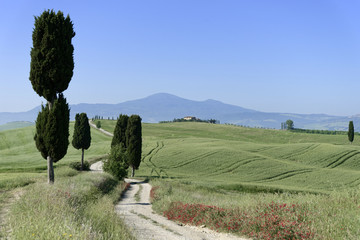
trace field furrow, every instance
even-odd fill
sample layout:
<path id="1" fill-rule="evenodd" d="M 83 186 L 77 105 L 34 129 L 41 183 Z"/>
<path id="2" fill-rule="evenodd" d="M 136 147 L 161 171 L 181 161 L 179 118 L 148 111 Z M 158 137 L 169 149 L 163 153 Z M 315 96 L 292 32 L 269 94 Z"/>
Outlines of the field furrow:
<path id="1" fill-rule="evenodd" d="M 350 151 L 342 155 L 334 161 L 328 164 L 326 167 L 330 168 L 334 168 L 339 166 L 344 163 L 344 162 L 357 155 L 360 154 L 360 152 L 359 152 L 355 150 L 351 151 Z"/>

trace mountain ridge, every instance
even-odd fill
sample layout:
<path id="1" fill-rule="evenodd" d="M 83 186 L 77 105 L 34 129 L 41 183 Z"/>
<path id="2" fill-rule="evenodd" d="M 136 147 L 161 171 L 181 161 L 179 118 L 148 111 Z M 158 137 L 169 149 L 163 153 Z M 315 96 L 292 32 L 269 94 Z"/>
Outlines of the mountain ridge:
<path id="1" fill-rule="evenodd" d="M 96 104 L 82 103 L 70 105 L 70 119 L 73 120 L 76 113 L 86 112 L 90 119 L 96 115 L 106 118 L 116 118 L 120 113 L 129 115 L 134 114 L 139 114 L 142 118 L 144 122 L 152 123 L 162 121 L 170 121 L 176 118 L 182 118 L 186 116 L 193 116 L 202 119 L 214 119 L 218 120 L 222 123 L 227 123 L 254 127 L 275 128 L 279 129 L 282 123 L 289 119 L 293 119 L 296 128 L 332 130 L 347 130 L 349 120 L 354 121 L 356 131 L 360 130 L 357 126 L 360 125 L 360 115 L 355 115 L 351 117 L 337 116 L 322 114 L 275 113 L 263 112 L 245 108 L 238 106 L 224 103 L 220 101 L 212 99 L 208 99 L 203 101 L 196 101 L 183 98 L 167 93 L 158 93 L 146 97 L 115 104 L 110 104 L 102 103 Z M 0 113 L 0 124 L 16 121 L 29 121 L 34 122 L 41 107 L 38 106 L 26 112 L 14 113 Z"/>

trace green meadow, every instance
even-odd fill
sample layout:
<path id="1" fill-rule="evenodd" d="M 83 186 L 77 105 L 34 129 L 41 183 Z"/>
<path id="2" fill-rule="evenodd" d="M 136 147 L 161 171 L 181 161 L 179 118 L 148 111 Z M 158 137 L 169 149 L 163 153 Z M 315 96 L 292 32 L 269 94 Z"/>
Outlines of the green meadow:
<path id="1" fill-rule="evenodd" d="M 40 154 L 37 150 L 33 139 L 35 132 L 35 126 L 28 127 L 11 130 L 3 131 L 0 132 L 0 189 L 10 189 L 17 186 L 26 185 L 35 181 L 36 178 L 46 177 L 46 173 L 47 165 L 46 160 L 42 158 Z M 92 145 L 85 153 L 85 159 L 89 160 L 106 155 L 110 149 L 110 138 L 92 129 Z M 72 147 L 71 143 L 74 124 L 70 123 L 70 135 L 69 139 L 70 143 L 67 154 L 62 160 L 54 164 L 55 170 L 55 179 L 56 177 L 57 169 L 62 166 L 67 166 L 71 162 L 80 161 L 81 157 L 81 151 Z"/>
<path id="2" fill-rule="evenodd" d="M 292 236 L 288 239 L 359 239 L 360 233 L 359 225 L 360 205 L 360 161 L 359 140 L 356 135 L 353 145 L 349 143 L 346 135 L 305 134 L 286 131 L 246 128 L 227 125 L 216 125 L 204 123 L 184 123 L 143 124 L 143 158 L 140 168 L 136 173 L 137 177 L 149 178 L 155 189 L 153 193 L 153 209 L 160 214 L 172 212 L 178 217 L 174 203 L 195 204 L 202 204 L 224 208 L 231 213 L 235 212 L 247 219 L 236 223 L 245 227 L 241 230 L 233 233 L 253 237 L 257 239 L 284 239 L 277 236 L 277 230 L 283 233 L 307 231 L 313 237 L 305 238 Z M 261 215 L 272 203 L 280 205 L 297 206 L 293 216 L 284 216 L 280 222 L 266 222 Z M 215 213 L 202 223 L 213 227 L 224 219 Z M 115 125 L 115 121 L 103 121 L 102 126 L 112 133 Z M 300 219 L 297 214 L 305 214 L 306 218 Z M 197 212 L 192 218 L 206 213 Z M 278 212 L 274 219 L 284 213 Z M 287 222 L 287 228 L 280 225 Z M 297 229 L 290 228 L 296 225 Z"/>
<path id="3" fill-rule="evenodd" d="M 296 133 L 285 131 L 247 128 L 225 125 L 217 125 L 202 123 L 165 123 L 161 124 L 143 124 L 143 162 L 136 175 L 142 177 L 178 179 L 197 183 L 201 185 L 242 191 L 246 189 L 250 190 L 279 191 L 326 193 L 343 189 L 359 188 L 360 180 L 360 149 L 356 136 L 353 144 L 349 143 L 346 135 L 333 135 Z M 102 126 L 112 133 L 116 121 L 103 121 Z"/>
<path id="4" fill-rule="evenodd" d="M 256 213 L 263 206 L 272 202 L 291 204 L 297 204 L 309 214 L 307 221 L 312 223 L 306 226 L 315 234 L 315 239 L 357 239 L 360 234 L 358 217 L 360 213 L 359 208 L 360 161 L 359 140 L 356 135 L 353 145 L 349 143 L 346 135 L 332 135 L 297 133 L 286 131 L 246 128 L 228 125 L 219 125 L 203 123 L 188 123 L 143 124 L 143 149 L 142 162 L 135 174 L 136 177 L 149 179 L 152 185 L 158 187 L 153 203 L 153 209 L 160 214 L 170 209 L 174 202 L 213 205 L 238 211 L 245 211 L 250 215 Z M 27 193 L 39 191 L 46 180 L 46 162 L 36 149 L 33 139 L 35 130 L 33 126 L 25 128 L 0 132 L 0 191 L 6 193 L 5 200 L 13 188 L 26 185 Z M 80 160 L 81 152 L 73 148 L 70 143 L 67 156 L 55 165 L 55 186 L 63 190 L 83 179 L 80 184 L 99 186 L 85 173 L 80 174 L 68 168 L 69 163 Z M 111 138 L 92 128 L 92 143 L 90 149 L 85 152 L 85 159 L 92 161 L 103 158 L 110 150 Z M 101 120 L 102 128 L 113 133 L 116 121 Z M 83 194 L 72 187 L 65 191 L 77 196 Z M 12 210 L 16 214 L 24 203 L 20 201 Z M 16 228 L 20 236 L 25 233 Z M 107 227 L 98 234 L 105 234 Z M 20 220 L 13 217 L 12 223 Z M 69 132 L 73 133 L 73 123 Z M 87 232 L 83 232 L 81 236 L 86 236 Z M 113 196 L 111 201 L 117 201 Z M 79 214 L 83 216 L 83 209 Z M 75 182 L 69 185 L 68 181 Z M 111 204 L 106 205 L 111 209 Z"/>

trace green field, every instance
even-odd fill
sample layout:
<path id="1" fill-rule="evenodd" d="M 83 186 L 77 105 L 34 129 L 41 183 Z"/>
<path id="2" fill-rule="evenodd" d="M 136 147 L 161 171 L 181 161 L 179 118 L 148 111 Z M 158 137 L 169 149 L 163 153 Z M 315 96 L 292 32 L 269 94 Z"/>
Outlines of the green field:
<path id="1" fill-rule="evenodd" d="M 33 126 L 34 124 L 33 122 L 17 121 L 13 122 L 11 122 L 1 125 L 0 126 L 0 131 L 15 129 L 19 128 L 23 128 L 29 126 Z"/>
<path id="2" fill-rule="evenodd" d="M 349 144 L 346 135 L 330 135 L 294 133 L 286 131 L 244 128 L 233 126 L 198 123 L 166 123 L 162 124 L 143 124 L 143 162 L 136 176 L 181 179 L 195 183 L 228 189 L 261 188 L 265 189 L 327 193 L 341 189 L 350 188 L 358 188 L 360 181 L 360 149 L 356 137 L 353 145 Z M 112 132 L 115 121 L 103 121 L 103 127 Z"/>
<path id="3" fill-rule="evenodd" d="M 25 185 L 34 181 L 34 178 L 45 177 L 47 165 L 46 160 L 42 158 L 39 152 L 37 151 L 33 137 L 35 133 L 35 126 L 28 127 L 0 132 L 0 189 L 10 189 L 17 186 Z M 110 138 L 92 129 L 92 140 L 91 147 L 85 151 L 85 159 L 90 159 L 97 158 L 108 153 L 110 149 Z M 71 162 L 80 161 L 81 157 L 81 151 L 72 147 L 70 142 L 67 155 L 60 161 L 54 164 L 55 170 L 55 181 L 57 172 L 56 169 L 61 166 L 67 165 Z M 70 123 L 70 141 L 71 143 L 74 123 Z"/>
<path id="4" fill-rule="evenodd" d="M 231 211 L 245 212 L 250 216 L 256 217 L 259 209 L 264 209 L 273 202 L 277 204 L 298 204 L 300 210 L 307 213 L 306 228 L 314 233 L 314 239 L 357 239 L 360 233 L 358 220 L 360 199 L 360 159 L 359 142 L 356 135 L 353 145 L 349 143 L 346 135 L 332 135 L 297 133 L 286 131 L 245 128 L 227 125 L 218 125 L 203 123 L 176 123 L 150 124 L 144 123 L 143 128 L 143 154 L 140 169 L 136 171 L 136 177 L 149 178 L 152 185 L 158 187 L 157 196 L 153 203 L 154 210 L 161 214 L 165 211 L 170 210 L 173 202 L 214 205 L 225 208 Z M 5 190 L 35 182 L 33 189 L 41 182 L 46 182 L 46 162 L 36 149 L 33 139 L 34 127 L 25 128 L 0 132 L 0 192 Z M 76 150 L 70 145 L 66 157 L 55 165 L 55 184 L 64 184 L 67 178 L 78 179 L 66 166 L 71 162 L 80 161 L 80 151 Z M 95 159 L 109 153 L 111 138 L 92 128 L 92 146 L 85 154 L 86 159 Z M 108 131 L 113 132 L 116 121 L 101 120 L 102 127 Z M 69 132 L 73 132 L 73 123 Z"/>
<path id="5" fill-rule="evenodd" d="M 286 131 L 243 128 L 234 126 L 199 123 L 178 123 L 148 124 L 144 123 L 143 128 L 143 162 L 136 174 L 139 177 L 182 179 L 203 185 L 209 185 L 234 190 L 248 188 L 263 188 L 268 190 L 317 192 L 326 193 L 336 190 L 348 188 L 358 188 L 360 181 L 360 156 L 359 145 L 356 138 L 352 146 L 345 135 L 325 135 L 294 133 Z M 37 176 L 43 176 L 46 171 L 46 162 L 36 149 L 33 139 L 35 128 L 33 126 L 24 128 L 0 132 L 0 187 L 10 186 L 13 178 L 21 185 Z M 107 154 L 109 150 L 111 138 L 92 128 L 92 144 L 85 154 L 86 159 L 95 158 Z M 80 159 L 80 152 L 70 145 L 66 157 L 57 163 L 55 167 L 61 166 Z M 112 133 L 116 121 L 102 121 L 102 127 Z M 69 132 L 73 133 L 73 123 Z"/>

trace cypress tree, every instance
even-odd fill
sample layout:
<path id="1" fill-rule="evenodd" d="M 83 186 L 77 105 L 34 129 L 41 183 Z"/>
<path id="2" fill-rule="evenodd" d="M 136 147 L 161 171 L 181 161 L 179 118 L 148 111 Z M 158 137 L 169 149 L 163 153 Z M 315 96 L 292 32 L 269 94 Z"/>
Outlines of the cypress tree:
<path id="1" fill-rule="evenodd" d="M 123 144 L 125 148 L 127 148 L 126 137 L 126 131 L 128 123 L 129 116 L 121 114 L 120 114 L 115 127 L 112 141 L 111 146 L 111 147 L 115 147 L 114 146 L 122 143 Z"/>
<path id="2" fill-rule="evenodd" d="M 43 105 L 41 111 L 38 115 L 36 123 L 36 133 L 34 137 L 37 149 L 39 150 L 41 154 L 44 159 L 48 160 L 48 173 L 49 182 L 54 182 L 53 162 L 56 162 L 60 160 L 66 155 L 69 142 L 68 138 L 69 136 L 69 108 L 65 98 L 64 98 L 62 94 L 59 94 L 59 98 L 54 101 L 53 107 L 50 110 L 47 103 L 45 107 Z M 50 157 L 51 161 L 49 161 Z"/>
<path id="3" fill-rule="evenodd" d="M 354 128 L 353 121 L 350 121 L 349 124 L 348 134 L 348 138 L 351 144 L 352 144 L 352 143 L 354 139 Z"/>
<path id="4" fill-rule="evenodd" d="M 54 177 L 53 162 L 59 161 L 66 153 L 69 142 L 65 137 L 69 131 L 64 128 L 69 126 L 69 110 L 65 99 L 61 93 L 67 89 L 73 75 L 74 62 L 73 57 L 73 53 L 74 49 L 71 41 L 75 34 L 72 23 L 69 16 L 65 18 L 61 10 L 56 13 L 52 10 L 46 10 L 39 17 L 35 17 L 35 26 L 32 34 L 33 46 L 30 53 L 31 57 L 30 70 L 30 81 L 35 92 L 47 100 L 46 106 L 49 111 L 45 110 L 42 106 L 42 110 L 39 114 L 37 124 L 37 133 L 35 137 L 36 145 L 43 157 L 47 153 L 48 169 L 48 183 L 54 183 Z M 54 106 L 57 100 L 58 107 Z M 38 126 L 45 123 L 45 126 Z"/>
<path id="5" fill-rule="evenodd" d="M 84 150 L 86 150 L 90 147 L 91 143 L 91 137 L 89 121 L 87 116 L 85 112 L 80 114 L 76 114 L 75 121 L 74 131 L 72 143 L 73 147 L 77 149 L 82 149 L 81 166 L 80 170 L 82 171 L 84 166 Z"/>
<path id="6" fill-rule="evenodd" d="M 129 165 L 132 169 L 132 174 L 130 175 L 134 178 L 135 170 L 139 168 L 141 162 L 142 140 L 142 132 L 141 119 L 139 115 L 131 115 L 128 120 L 127 131 L 126 129 L 127 145 L 127 151 L 129 163 Z"/>

